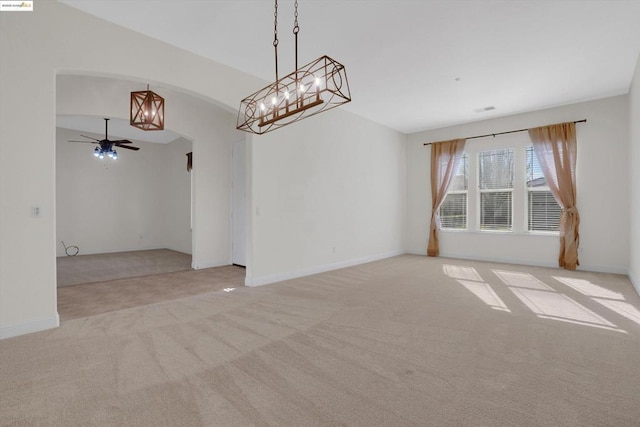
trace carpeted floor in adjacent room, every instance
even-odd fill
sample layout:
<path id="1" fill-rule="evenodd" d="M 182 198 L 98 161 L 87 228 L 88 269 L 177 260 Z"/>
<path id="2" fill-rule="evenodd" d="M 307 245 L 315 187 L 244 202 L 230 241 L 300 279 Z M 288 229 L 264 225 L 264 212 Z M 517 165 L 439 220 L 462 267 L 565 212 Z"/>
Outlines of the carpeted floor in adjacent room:
<path id="1" fill-rule="evenodd" d="M 172 272 L 191 270 L 192 255 L 166 249 L 146 250 L 92 254 L 82 254 L 75 256 L 62 256 L 56 258 L 57 270 L 57 286 L 61 287 L 100 282 Z"/>
<path id="2" fill-rule="evenodd" d="M 125 309 L 139 306 L 169 301 L 215 291 L 220 291 L 225 289 L 243 287 L 246 272 L 243 267 L 229 265 L 221 267 L 185 271 L 181 271 L 93 283 L 62 287 L 57 289 L 58 304 L 58 313 L 62 321 Z"/>

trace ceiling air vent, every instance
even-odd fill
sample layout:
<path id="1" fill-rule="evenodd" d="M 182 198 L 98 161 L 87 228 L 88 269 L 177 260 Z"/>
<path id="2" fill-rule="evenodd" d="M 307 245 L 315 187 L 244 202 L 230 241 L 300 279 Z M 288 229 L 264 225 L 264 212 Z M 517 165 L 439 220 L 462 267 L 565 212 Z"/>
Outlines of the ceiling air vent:
<path id="1" fill-rule="evenodd" d="M 472 110 L 476 113 L 481 113 L 490 111 L 495 110 L 495 107 L 493 106 L 488 106 L 486 107 L 479 108 Z"/>

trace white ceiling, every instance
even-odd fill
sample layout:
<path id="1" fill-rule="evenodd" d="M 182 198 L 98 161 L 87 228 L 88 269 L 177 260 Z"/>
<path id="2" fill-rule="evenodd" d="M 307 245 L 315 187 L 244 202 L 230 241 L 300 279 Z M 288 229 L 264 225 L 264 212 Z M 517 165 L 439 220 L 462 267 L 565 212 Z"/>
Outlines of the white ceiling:
<path id="1" fill-rule="evenodd" d="M 640 50 L 640 0 L 511 1 L 497 0 L 299 0 L 299 56 L 301 65 L 325 54 L 346 65 L 353 101 L 342 108 L 400 131 L 407 133 L 627 93 Z M 108 0 L 60 0 L 67 4 L 107 20 L 264 79 L 269 82 L 274 80 L 273 37 L 273 0 L 129 0 L 125 2 Z M 293 0 L 279 0 L 279 68 L 281 76 L 293 71 Z M 492 111 L 474 112 L 489 106 L 495 106 Z M 245 96 L 260 88 L 247 87 Z"/>

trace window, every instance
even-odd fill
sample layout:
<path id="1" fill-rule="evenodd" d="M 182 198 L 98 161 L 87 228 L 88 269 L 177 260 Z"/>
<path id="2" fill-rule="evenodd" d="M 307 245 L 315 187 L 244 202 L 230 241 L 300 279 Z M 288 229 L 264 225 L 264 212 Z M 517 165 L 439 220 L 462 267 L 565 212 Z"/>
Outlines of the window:
<path id="1" fill-rule="evenodd" d="M 513 225 L 513 207 L 514 171 L 514 153 L 512 149 L 495 150 L 480 152 L 478 156 L 478 172 L 480 199 L 480 230 L 512 231 Z"/>
<path id="2" fill-rule="evenodd" d="M 447 195 L 439 209 L 441 223 L 442 229 L 467 229 L 468 170 L 468 154 L 463 154 L 453 178 Z"/>
<path id="3" fill-rule="evenodd" d="M 526 150 L 526 173 L 528 224 L 528 231 L 552 231 L 554 232 L 559 230 L 559 222 L 561 214 L 561 209 L 550 190 L 546 180 L 543 175 L 540 165 L 534 151 L 533 146 L 528 146 Z"/>
<path id="4" fill-rule="evenodd" d="M 456 170 L 446 197 L 439 210 L 442 230 L 449 230 L 477 232 L 557 234 L 562 211 L 551 192 L 543 173 L 528 135 L 526 133 L 519 135 L 511 135 L 484 141 L 475 142 L 467 145 Z"/>

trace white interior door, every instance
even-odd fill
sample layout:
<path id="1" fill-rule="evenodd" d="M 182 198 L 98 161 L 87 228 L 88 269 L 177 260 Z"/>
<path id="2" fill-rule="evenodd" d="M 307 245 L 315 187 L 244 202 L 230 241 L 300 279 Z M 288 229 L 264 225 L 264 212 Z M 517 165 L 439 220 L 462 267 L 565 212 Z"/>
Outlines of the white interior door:
<path id="1" fill-rule="evenodd" d="M 244 139 L 233 143 L 232 148 L 232 218 L 232 263 L 237 265 L 246 266 L 246 225 L 247 221 L 246 216 L 246 169 L 246 142 Z"/>

